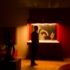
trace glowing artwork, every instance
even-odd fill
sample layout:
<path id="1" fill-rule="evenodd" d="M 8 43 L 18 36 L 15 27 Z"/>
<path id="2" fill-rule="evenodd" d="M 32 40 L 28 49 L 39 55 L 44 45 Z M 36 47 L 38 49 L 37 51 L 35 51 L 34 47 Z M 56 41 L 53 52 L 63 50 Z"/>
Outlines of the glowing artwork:
<path id="1" fill-rule="evenodd" d="M 44 40 L 42 41 L 49 40 L 56 40 L 57 39 L 56 32 L 57 34 L 56 28 L 57 24 L 55 23 L 41 23 L 43 24 L 39 23 L 35 23 L 37 24 L 32 24 L 32 31 L 34 28 L 34 26 L 38 26 L 39 39 L 40 40 Z"/>

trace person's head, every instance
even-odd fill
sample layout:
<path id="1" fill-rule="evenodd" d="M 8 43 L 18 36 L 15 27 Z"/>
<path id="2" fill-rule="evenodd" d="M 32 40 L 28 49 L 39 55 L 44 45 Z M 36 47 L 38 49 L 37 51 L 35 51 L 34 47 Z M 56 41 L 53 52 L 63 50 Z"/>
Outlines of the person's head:
<path id="1" fill-rule="evenodd" d="M 34 26 L 34 31 L 37 31 L 38 30 L 38 26 Z"/>

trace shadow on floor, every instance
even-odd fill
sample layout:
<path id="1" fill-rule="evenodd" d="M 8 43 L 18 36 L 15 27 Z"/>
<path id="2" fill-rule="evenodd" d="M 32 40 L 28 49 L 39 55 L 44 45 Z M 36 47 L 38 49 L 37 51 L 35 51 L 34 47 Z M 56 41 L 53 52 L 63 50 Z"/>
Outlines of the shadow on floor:
<path id="1" fill-rule="evenodd" d="M 58 69 L 61 70 L 70 70 L 70 64 L 66 64 L 62 66 Z"/>

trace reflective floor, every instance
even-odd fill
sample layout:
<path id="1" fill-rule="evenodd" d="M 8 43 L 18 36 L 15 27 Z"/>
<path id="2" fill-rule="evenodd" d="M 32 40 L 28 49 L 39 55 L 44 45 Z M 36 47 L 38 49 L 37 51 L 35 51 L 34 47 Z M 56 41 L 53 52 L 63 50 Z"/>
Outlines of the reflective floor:
<path id="1" fill-rule="evenodd" d="M 30 66 L 30 60 L 22 60 L 21 63 L 21 70 L 66 70 L 70 70 L 70 60 L 66 61 L 68 60 L 64 61 L 49 61 L 41 60 L 37 60 L 36 63 L 39 64 L 33 67 Z M 66 65 L 66 69 L 65 68 Z"/>

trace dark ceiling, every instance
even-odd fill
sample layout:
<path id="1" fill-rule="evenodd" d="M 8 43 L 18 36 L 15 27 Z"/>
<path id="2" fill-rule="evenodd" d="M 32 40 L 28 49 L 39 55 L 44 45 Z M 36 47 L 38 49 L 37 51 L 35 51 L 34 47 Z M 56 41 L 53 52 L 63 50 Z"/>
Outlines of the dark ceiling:
<path id="1" fill-rule="evenodd" d="M 5 6 L 11 7 L 10 6 L 16 7 L 14 6 L 19 7 L 23 7 L 36 8 L 63 8 L 70 7 L 70 0 L 4 0 L 3 2 Z"/>
<path id="2" fill-rule="evenodd" d="M 30 7 L 41 8 L 59 8 L 70 7 L 70 0 L 18 0 L 19 7 L 20 6 Z"/>
<path id="3" fill-rule="evenodd" d="M 1 15 L 0 22 L 0 26 L 14 26 L 22 24 L 27 22 L 27 19 L 29 19 L 30 14 L 29 16 L 30 12 L 29 14 L 31 8 L 45 8 L 46 9 L 51 8 L 49 9 L 53 8 L 57 9 L 55 8 L 70 8 L 70 0 L 2 0 L 0 3 L 0 17 Z M 65 14 L 67 18 L 68 13 L 67 16 L 66 14 Z M 66 11 L 65 9 L 63 12 Z M 47 16 L 52 16 L 50 15 L 49 15 Z M 63 17 L 62 15 L 61 17 Z M 49 17 L 48 19 L 50 19 Z"/>

